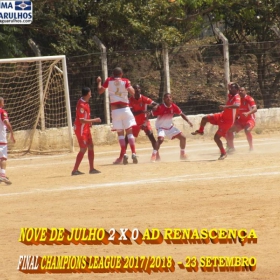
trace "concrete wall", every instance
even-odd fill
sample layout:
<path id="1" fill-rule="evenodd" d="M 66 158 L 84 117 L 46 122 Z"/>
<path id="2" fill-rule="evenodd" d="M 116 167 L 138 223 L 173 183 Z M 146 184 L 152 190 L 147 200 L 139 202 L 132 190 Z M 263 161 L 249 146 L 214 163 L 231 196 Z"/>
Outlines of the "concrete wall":
<path id="1" fill-rule="evenodd" d="M 270 109 L 259 109 L 256 114 L 256 127 L 253 129 L 259 133 L 265 130 L 265 131 L 272 130 L 280 130 L 280 108 L 272 108 Z M 92 133 L 94 141 L 96 145 L 105 144 L 110 144 L 117 143 L 117 134 L 112 132 L 111 131 L 111 126 L 101 125 L 103 126 L 94 126 L 92 129 Z M 201 118 L 205 115 L 201 114 L 199 115 L 188 115 L 188 117 L 193 124 L 193 129 L 179 116 L 173 118 L 174 125 L 183 132 L 186 136 L 191 137 L 196 137 L 191 135 L 191 132 L 199 128 Z M 205 128 L 205 137 L 212 137 L 217 130 L 217 126 L 212 125 L 208 123 Z M 148 141 L 143 131 L 141 131 L 137 140 L 138 141 Z M 151 119 L 150 121 L 153 128 L 155 127 L 155 119 Z M 156 134 L 155 128 L 154 132 L 155 136 Z"/>
<path id="2" fill-rule="evenodd" d="M 16 144 L 9 143 L 8 147 L 10 151 L 21 152 L 25 150 L 29 147 L 32 141 L 31 151 L 38 152 L 53 152 L 56 150 L 65 151 L 69 150 L 68 137 L 68 128 L 52 128 L 45 131 L 35 131 L 34 137 L 32 131 L 19 131 L 15 132 Z M 261 133 L 264 131 L 280 130 L 280 108 L 273 108 L 269 109 L 259 109 L 256 115 L 256 126 L 254 129 L 255 132 Z M 94 125 L 92 128 L 92 134 L 95 145 L 108 145 L 118 143 L 117 133 L 111 131 L 111 125 Z M 173 117 L 174 125 L 184 133 L 188 137 L 196 137 L 191 135 L 191 132 L 199 128 L 199 126 L 201 119 L 204 115 L 189 115 L 188 117 L 195 127 L 191 128 L 181 117 Z M 205 132 L 204 137 L 212 137 L 217 130 L 217 127 L 208 123 L 205 128 Z M 145 134 L 141 131 L 137 140 L 137 142 L 143 141 L 147 141 Z M 73 138 L 75 147 L 79 147 L 75 136 L 75 134 Z M 152 127 L 155 128 L 155 118 L 151 120 Z M 154 130 L 154 134 L 156 135 L 155 129 Z"/>

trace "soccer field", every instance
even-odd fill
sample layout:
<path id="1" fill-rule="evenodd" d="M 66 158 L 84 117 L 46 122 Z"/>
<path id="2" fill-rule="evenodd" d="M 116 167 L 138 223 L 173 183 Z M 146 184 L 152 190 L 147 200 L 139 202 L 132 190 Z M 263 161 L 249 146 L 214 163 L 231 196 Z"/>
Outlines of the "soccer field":
<path id="1" fill-rule="evenodd" d="M 51 156 L 37 156 L 29 155 L 19 158 L 12 158 L 8 160 L 7 174 L 13 183 L 10 187 L 1 182 L 0 189 L 1 220 L 0 227 L 0 279 L 102 279 L 106 277 L 110 279 L 278 279 L 280 272 L 280 247 L 278 239 L 280 230 L 279 220 L 280 214 L 280 134 L 256 135 L 254 139 L 254 151 L 249 153 L 247 142 L 242 132 L 235 142 L 237 153 L 228 156 L 224 161 L 218 161 L 219 152 L 213 140 L 199 138 L 187 141 L 186 151 L 190 159 L 184 163 L 179 160 L 179 143 L 176 139 L 163 143 L 161 150 L 161 162 L 150 163 L 151 148 L 149 143 L 137 143 L 137 149 L 139 164 L 133 164 L 130 157 L 128 166 L 111 164 L 119 155 L 119 146 L 95 146 L 95 167 L 102 173 L 89 175 L 86 155 L 79 169 L 86 174 L 79 176 L 70 176 L 75 159 L 76 153 Z M 120 228 L 137 229 L 142 233 L 147 229 L 159 229 L 162 233 L 167 229 L 239 229 L 254 230 L 257 236 L 257 244 L 252 243 L 243 245 L 238 241 L 232 244 L 168 244 L 164 241 L 160 244 L 138 244 L 134 242 L 129 245 L 120 244 L 96 245 L 48 245 L 28 246 L 18 241 L 20 236 L 20 229 L 25 227 L 44 228 L 105 228 L 108 232 L 112 227 L 119 231 Z M 48 255 L 57 256 L 63 255 L 72 256 L 146 256 L 173 257 L 175 272 L 170 272 L 127 272 L 121 273 L 25 274 L 17 270 L 20 255 L 44 256 Z M 197 272 L 190 272 L 180 268 L 178 263 L 184 263 L 187 256 L 196 257 L 198 262 L 202 256 L 221 257 L 255 257 L 257 261 L 256 271 L 230 272 L 221 272 L 218 268 L 211 272 L 202 272 L 200 265 Z"/>

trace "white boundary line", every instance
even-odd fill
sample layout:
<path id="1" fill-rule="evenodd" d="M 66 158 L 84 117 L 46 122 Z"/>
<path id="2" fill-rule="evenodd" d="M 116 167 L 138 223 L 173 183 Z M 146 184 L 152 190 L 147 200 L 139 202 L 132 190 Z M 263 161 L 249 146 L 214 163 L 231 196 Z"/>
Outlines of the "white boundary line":
<path id="1" fill-rule="evenodd" d="M 187 143 L 186 145 L 186 149 L 189 149 L 189 147 L 193 147 L 200 146 L 199 150 L 208 149 L 216 149 L 217 151 L 217 147 L 215 145 L 214 141 L 208 140 L 210 141 L 205 142 Z M 66 153 L 68 154 L 53 155 L 33 156 L 34 157 L 13 158 L 9 158 L 9 161 L 18 161 L 36 159 L 46 158 L 47 159 L 55 158 L 59 158 L 71 155 L 73 153 Z M 254 145 L 268 145 L 274 143 L 279 143 L 279 138 L 261 138 L 259 139 L 254 139 Z M 95 151 L 95 155 L 110 154 L 116 153 L 117 155 L 119 152 L 118 148 L 114 150 L 112 150 L 101 152 L 99 152 Z M 160 147 L 161 150 L 165 149 L 169 149 L 178 148 L 178 145 L 170 145 L 168 146 L 164 145 Z M 153 147 L 148 147 L 150 148 L 137 148 L 137 151 L 143 151 L 147 150 L 151 151 Z M 235 140 L 235 143 L 241 143 L 243 142 L 247 143 L 247 142 L 246 138 L 245 140 Z M 213 146 L 214 147 L 205 147 L 207 143 L 211 144 L 212 142 Z M 247 145 L 242 145 L 238 147 L 243 147 Z M 95 146 L 95 150 L 98 150 L 98 145 L 96 148 Z M 261 143 L 255 143 L 257 142 L 263 142 Z M 146 144 L 150 146 L 150 143 Z M 266 142 L 263 141 L 268 141 Z"/>
<path id="2" fill-rule="evenodd" d="M 202 161 L 213 161 L 217 160 L 218 154 L 218 148 L 214 144 L 210 147 L 204 144 L 202 145 L 196 144 L 191 146 L 199 148 L 187 149 L 187 154 L 190 154 L 190 159 L 185 162 Z M 47 162 L 47 161 L 39 163 L 35 163 L 32 161 L 28 161 L 31 160 L 42 159 L 51 160 L 58 157 L 62 158 L 67 155 L 53 155 L 55 156 L 36 157 L 28 158 L 10 159 L 16 161 L 20 161 L 27 160 L 28 162 L 21 165 L 13 166 L 9 166 L 9 169 L 17 169 L 28 166 L 30 168 L 40 168 L 44 166 L 54 165 L 54 162 Z M 106 154 L 111 155 L 106 157 L 101 158 L 97 156 L 94 160 L 97 164 L 101 162 L 103 163 L 107 160 L 109 165 L 113 161 L 119 152 L 120 151 L 107 151 L 105 152 L 95 152 L 95 155 Z M 217 151 L 217 155 L 213 158 L 206 158 L 191 160 L 191 153 L 200 152 L 205 151 L 209 152 Z M 55 162 L 56 165 L 60 165 L 72 163 L 76 154 L 71 158 L 66 158 L 60 161 Z M 164 155 L 172 154 L 175 152 L 170 149 L 178 149 L 178 145 L 174 146 L 168 146 L 162 147 L 166 150 Z M 254 146 L 263 145 L 261 146 L 270 145 L 274 143 L 279 144 L 279 140 L 274 142 L 254 143 Z M 150 150 L 151 152 L 151 148 L 141 148 L 136 151 Z M 248 147 L 247 142 L 246 144 L 237 146 L 237 148 Z M 148 155 L 148 153 L 140 154 L 139 157 Z M 230 159 L 228 156 L 227 161 Z M 147 161 L 143 163 L 148 163 Z"/>
<path id="3" fill-rule="evenodd" d="M 170 177 L 152 179 L 144 180 L 133 181 L 119 182 L 106 183 L 96 184 L 81 186 L 76 186 L 56 188 L 50 189 L 51 188 L 45 189 L 37 189 L 28 191 L 18 192 L 12 193 L 0 194 L 0 197 L 11 197 L 23 195 L 40 194 L 44 193 L 59 192 L 71 191 L 84 190 L 104 188 L 117 187 L 134 186 L 152 184 L 158 183 L 175 182 L 201 181 L 212 180 L 218 180 L 242 178 L 246 177 L 267 176 L 276 176 L 280 175 L 280 171 L 270 172 L 266 172 L 246 174 L 249 171 L 256 170 L 262 168 L 257 168 L 255 169 L 241 169 L 243 174 L 230 175 L 224 174 L 226 175 L 221 175 L 206 177 L 204 176 L 213 175 L 213 173 L 190 174 Z M 272 166 L 271 168 L 275 168 L 279 169 L 279 166 Z M 231 174 L 233 171 L 231 169 Z"/>
<path id="4" fill-rule="evenodd" d="M 213 148 L 212 146 L 210 147 L 206 146 L 206 143 L 209 143 L 207 142 L 202 142 L 204 143 L 187 144 L 186 149 L 191 152 L 207 150 L 218 150 L 218 149 L 215 145 L 215 143 L 213 143 Z M 68 156 L 72 154 L 66 153 L 68 154 L 54 155 L 34 156 L 33 157 L 13 158 L 9 158 L 9 162 L 14 161 L 20 161 L 38 159 L 42 159 L 62 158 Z M 274 140 L 272 141 L 261 143 L 255 143 L 259 140 L 263 141 L 264 139 L 263 137 L 262 139 L 258 139 L 254 140 L 254 146 L 263 145 L 279 144 L 279 139 L 276 138 L 268 140 Z M 112 153 L 117 153 L 120 151 L 118 150 L 109 150 L 111 151 L 101 152 L 94 152 L 95 156 L 97 155 L 101 155 L 108 154 L 112 155 Z M 174 146 L 164 146 L 164 145 L 159 149 L 161 150 L 165 149 L 163 150 L 169 149 L 178 148 L 178 145 Z M 242 145 L 240 145 L 236 148 L 244 147 L 248 147 L 247 142 L 247 140 L 240 140 L 234 142 L 237 143 L 246 142 L 246 144 Z M 137 151 L 144 151 L 148 150 L 151 151 L 153 147 L 148 147 L 150 148 L 138 148 Z M 196 147 L 199 146 L 199 149 L 194 149 L 190 150 L 189 148 L 192 147 Z M 73 153 L 73 157 L 75 157 L 77 153 Z M 95 161 L 99 159 L 97 158 L 96 157 Z M 57 164 L 53 162 L 52 164 Z M 8 168 L 12 168 L 14 167 L 10 167 Z"/>

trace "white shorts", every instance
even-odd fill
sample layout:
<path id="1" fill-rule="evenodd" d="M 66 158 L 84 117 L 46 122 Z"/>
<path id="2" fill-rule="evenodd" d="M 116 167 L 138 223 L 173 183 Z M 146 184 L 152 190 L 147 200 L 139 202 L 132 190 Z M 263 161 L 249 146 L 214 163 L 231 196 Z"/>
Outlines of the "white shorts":
<path id="1" fill-rule="evenodd" d="M 0 159 L 7 159 L 7 156 L 8 152 L 7 145 L 0 145 Z"/>
<path id="2" fill-rule="evenodd" d="M 182 133 L 181 132 L 181 131 L 175 127 L 173 126 L 169 129 L 165 129 L 161 128 L 157 129 L 158 137 L 162 137 L 164 138 L 166 136 L 170 139 L 172 140 L 174 137 Z"/>
<path id="3" fill-rule="evenodd" d="M 128 107 L 124 107 L 126 108 L 123 108 L 112 110 L 112 122 L 113 126 L 112 130 L 120 130 L 127 129 L 135 125 L 136 125 L 135 119 L 133 114 L 132 113 L 130 108 Z"/>

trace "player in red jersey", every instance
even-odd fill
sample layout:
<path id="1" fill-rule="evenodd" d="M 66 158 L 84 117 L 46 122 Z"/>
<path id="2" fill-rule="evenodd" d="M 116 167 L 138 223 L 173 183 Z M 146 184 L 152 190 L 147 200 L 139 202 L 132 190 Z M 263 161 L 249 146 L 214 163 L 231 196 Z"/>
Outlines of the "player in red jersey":
<path id="1" fill-rule="evenodd" d="M 153 134 L 153 131 L 149 120 L 147 114 L 148 106 L 154 107 L 158 105 L 158 104 L 151 99 L 141 94 L 141 89 L 139 85 L 134 85 L 133 87 L 135 91 L 135 96 L 129 98 L 129 104 L 136 121 L 136 126 L 132 126 L 132 132 L 135 138 L 137 138 L 139 134 L 140 130 L 143 130 L 149 139 L 151 143 L 153 148 L 153 152 L 152 156 L 151 161 L 155 161 L 156 160 L 157 150 L 157 142 Z M 127 145 L 128 144 L 128 140 L 127 135 L 125 139 Z"/>
<path id="2" fill-rule="evenodd" d="M 0 99 L 0 169 L 1 167 L 0 176 L 0 183 L 4 182 L 7 184 L 11 184 L 11 182 L 7 176 L 6 175 L 6 163 L 8 156 L 7 157 L 8 152 L 7 143 L 6 130 L 7 128 L 10 133 L 10 138 L 13 143 L 15 143 L 15 140 L 12 127 L 9 121 L 8 115 L 6 111 L 3 109 L 4 105 L 4 100 L 1 96 Z"/>
<path id="3" fill-rule="evenodd" d="M 133 163 L 137 165 L 138 161 L 136 154 L 135 139 L 132 132 L 132 126 L 136 125 L 135 119 L 129 107 L 128 93 L 134 96 L 135 92 L 129 80 L 123 77 L 123 72 L 121 68 L 118 67 L 113 70 L 113 76 L 106 79 L 102 86 L 101 83 L 101 77 L 97 77 L 98 91 L 100 95 L 105 92 L 106 88 L 108 88 L 109 96 L 110 100 L 113 130 L 117 131 L 118 135 L 119 143 L 121 148 L 120 155 L 112 164 L 128 164 L 128 155 L 127 157 L 126 152 L 125 131 L 128 138 L 128 140 L 131 150 Z"/>
<path id="4" fill-rule="evenodd" d="M 172 140 L 176 138 L 180 140 L 180 159 L 183 160 L 187 159 L 187 156 L 185 152 L 186 141 L 186 137 L 182 133 L 180 130 L 175 127 L 172 121 L 174 114 L 180 115 L 192 128 L 193 125 L 187 117 L 175 103 L 173 103 L 171 94 L 167 92 L 164 96 L 164 102 L 157 107 L 152 113 L 153 116 L 157 116 L 156 123 L 155 123 L 158 134 L 157 147 L 158 151 L 163 141 L 165 136 Z"/>
<path id="5" fill-rule="evenodd" d="M 80 147 L 80 151 L 77 155 L 74 167 L 71 175 L 78 175 L 85 174 L 78 170 L 80 164 L 83 158 L 86 151 L 88 150 L 88 154 L 89 166 L 90 168 L 89 173 L 92 174 L 100 173 L 100 171 L 94 169 L 94 147 L 90 130 L 92 123 L 100 123 L 102 119 L 98 118 L 90 119 L 90 107 L 88 102 L 91 97 L 91 89 L 85 86 L 82 90 L 82 96 L 79 100 L 76 107 L 76 117 L 74 125 L 74 130 Z"/>
<path id="6" fill-rule="evenodd" d="M 229 91 L 228 98 L 226 105 L 220 105 L 219 108 L 224 111 L 219 113 L 211 114 L 207 115 L 203 117 L 200 124 L 200 128 L 194 132 L 190 133 L 193 135 L 197 135 L 198 134 L 203 135 L 205 126 L 208 122 L 214 125 L 218 125 L 218 129 L 214 137 L 214 140 L 219 148 L 221 153 L 218 159 L 221 160 L 225 159 L 227 155 L 222 142 L 220 138 L 225 137 L 228 131 L 234 123 L 237 116 L 237 112 L 240 105 L 239 84 L 230 82 L 228 86 Z"/>
<path id="7" fill-rule="evenodd" d="M 255 114 L 257 111 L 257 107 L 255 102 L 253 98 L 247 94 L 245 87 L 241 87 L 240 90 L 241 104 L 239 108 L 238 115 L 238 117 L 234 124 L 229 130 L 227 134 L 227 145 L 228 147 L 227 152 L 232 154 L 235 150 L 233 141 L 234 139 L 234 133 L 238 133 L 240 131 L 244 129 L 244 131 L 246 135 L 249 146 L 250 151 L 254 150 L 253 149 L 253 141 L 251 132 L 255 125 Z"/>

